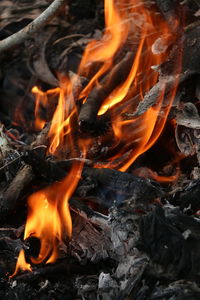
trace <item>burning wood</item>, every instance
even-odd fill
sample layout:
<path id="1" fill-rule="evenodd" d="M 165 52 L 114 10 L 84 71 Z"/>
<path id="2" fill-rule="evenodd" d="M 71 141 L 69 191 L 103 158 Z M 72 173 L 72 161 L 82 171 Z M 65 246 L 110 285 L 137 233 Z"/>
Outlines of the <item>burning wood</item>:
<path id="1" fill-rule="evenodd" d="M 100 82 L 100 87 L 94 88 L 88 97 L 86 101 L 82 106 L 79 116 L 79 124 L 82 130 L 91 130 L 95 125 L 98 112 L 104 101 L 110 94 L 115 88 L 125 81 L 130 71 L 130 67 L 133 62 L 133 53 L 127 53 L 120 63 L 114 67 L 112 71 Z"/>
<path id="2" fill-rule="evenodd" d="M 87 21 L 81 10 L 83 3 L 79 0 L 69 1 L 65 7 L 65 1 L 54 0 L 48 8 L 25 28 L 7 38 L 9 25 L 0 16 L 0 21 L 4 25 L 0 51 L 4 51 L 4 62 L 0 73 L 2 97 L 0 120 L 3 124 L 0 129 L 0 174 L 1 178 L 0 219 L 0 262 L 3 287 L 0 296 L 10 295 L 11 299 L 14 293 L 21 299 L 26 299 L 26 290 L 31 298 L 50 297 L 63 297 L 87 299 L 164 299 L 186 299 L 190 295 L 195 298 L 200 296 L 199 280 L 200 250 L 199 219 L 199 170 L 200 154 L 199 132 L 200 126 L 199 107 L 199 51 L 200 47 L 198 7 L 189 1 L 105 0 L 97 4 L 91 0 L 84 1 L 88 16 Z M 60 14 L 50 24 L 46 24 L 59 10 Z M 12 46 L 13 51 L 10 59 L 5 51 Z M 38 35 L 29 36 L 41 27 L 45 26 Z M 102 25 L 103 11 L 105 26 Z M 23 42 L 26 47 L 18 46 Z"/>

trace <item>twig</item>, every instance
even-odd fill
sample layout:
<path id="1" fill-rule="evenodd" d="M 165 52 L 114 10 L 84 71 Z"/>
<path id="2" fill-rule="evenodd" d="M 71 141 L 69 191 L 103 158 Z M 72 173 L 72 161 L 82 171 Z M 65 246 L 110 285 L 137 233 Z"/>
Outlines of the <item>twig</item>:
<path id="1" fill-rule="evenodd" d="M 24 156 L 22 155 L 19 156 L 11 161 L 7 163 L 1 167 L 0 168 L 0 172 L 15 162 L 22 157 Z"/>
<path id="2" fill-rule="evenodd" d="M 1 53 L 9 49 L 22 43 L 41 28 L 43 26 L 47 23 L 56 15 L 58 11 L 66 2 L 66 0 L 54 0 L 54 2 L 40 15 L 34 20 L 25 27 L 19 31 L 12 35 L 1 41 L 0 42 L 0 53 Z"/>
<path id="3" fill-rule="evenodd" d="M 185 27 L 184 26 L 184 31 L 187 32 L 190 30 L 191 30 L 196 27 L 200 26 L 200 20 L 198 20 L 190 24 Z"/>
<path id="4" fill-rule="evenodd" d="M 70 34 L 72 35 L 65 36 L 58 39 L 52 44 L 55 45 L 65 40 L 73 38 L 80 38 L 78 37 L 82 38 L 86 36 L 83 34 Z"/>

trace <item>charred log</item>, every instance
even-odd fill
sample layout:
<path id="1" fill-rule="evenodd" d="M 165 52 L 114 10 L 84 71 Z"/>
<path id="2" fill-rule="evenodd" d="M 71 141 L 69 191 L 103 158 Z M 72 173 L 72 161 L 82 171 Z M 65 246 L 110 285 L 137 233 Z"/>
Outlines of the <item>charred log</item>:
<path id="1" fill-rule="evenodd" d="M 163 196 L 163 192 L 159 184 L 154 181 L 149 179 L 145 179 L 126 173 L 111 169 L 107 169 L 105 168 L 101 169 L 89 168 L 85 168 L 83 172 L 83 178 L 89 177 L 94 179 L 97 183 L 97 188 L 101 189 L 102 193 L 110 190 L 114 192 L 113 199 L 115 199 L 117 205 L 121 205 L 124 200 L 130 198 L 135 201 L 133 203 L 145 202 L 147 203 L 155 198 Z M 112 205 L 109 200 L 105 197 L 105 203 L 100 203 L 105 207 L 109 207 Z M 84 186 L 84 179 L 83 181 L 83 186 Z M 79 187 L 78 191 L 80 191 L 80 187 Z M 80 186 L 82 185 L 80 182 Z"/>
<path id="2" fill-rule="evenodd" d="M 25 188 L 27 188 L 33 180 L 34 179 L 34 175 L 32 169 L 29 165 L 24 165 L 18 172 L 6 191 L 4 193 L 0 202 L 0 216 L 1 222 L 4 222 L 9 214 L 15 210 L 16 208 L 20 203 L 19 199 L 23 192 Z"/>
<path id="3" fill-rule="evenodd" d="M 132 63 L 134 56 L 132 52 L 128 52 L 121 62 L 118 63 L 107 76 L 104 77 L 100 83 L 100 87 L 97 87 L 93 89 L 86 101 L 82 106 L 79 116 L 78 120 L 80 127 L 82 131 L 91 131 L 96 122 L 97 118 L 97 114 L 103 102 L 115 88 L 121 84 L 125 80 L 129 73 Z"/>
<path id="4" fill-rule="evenodd" d="M 66 171 L 65 171 L 57 166 L 56 164 L 49 160 L 46 160 L 45 157 L 40 155 L 38 151 L 39 150 L 41 150 L 39 148 L 28 151 L 25 155 L 24 154 L 23 160 L 33 168 L 33 171 L 37 176 L 42 177 L 48 182 L 52 182 L 63 179 L 66 175 Z"/>
<path id="5" fill-rule="evenodd" d="M 23 156 L 22 159 L 28 164 L 32 167 L 34 174 L 38 176 L 40 178 L 42 178 L 48 183 L 61 180 L 67 175 L 67 173 L 75 162 L 81 162 L 85 164 L 87 166 L 92 166 L 92 162 L 91 161 L 87 159 L 77 158 L 68 159 L 59 161 L 59 160 L 55 161 L 52 157 L 48 159 L 44 155 L 44 153 L 46 149 L 42 146 L 35 148 L 26 152 Z"/>
<path id="6" fill-rule="evenodd" d="M 70 276 L 74 274 L 88 274 L 88 273 L 93 271 L 93 267 L 95 270 L 97 266 L 94 266 L 91 262 L 90 266 L 89 263 L 86 270 L 85 266 L 81 266 L 75 259 L 71 259 L 71 261 L 68 259 L 65 260 L 61 260 L 61 262 L 47 266 L 44 266 L 35 270 L 32 271 L 34 272 L 29 272 L 15 277 L 15 280 L 19 281 L 28 282 L 37 280 L 42 277 L 44 276 L 53 277 L 58 273 L 63 274 Z"/>

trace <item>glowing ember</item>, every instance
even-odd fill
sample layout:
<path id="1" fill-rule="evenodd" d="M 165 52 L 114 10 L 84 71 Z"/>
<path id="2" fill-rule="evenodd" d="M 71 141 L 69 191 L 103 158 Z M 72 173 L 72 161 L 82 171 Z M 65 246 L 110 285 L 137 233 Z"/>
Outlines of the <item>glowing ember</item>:
<path id="1" fill-rule="evenodd" d="M 130 120 L 126 120 L 123 116 L 134 112 L 139 102 L 143 100 L 145 93 L 158 81 L 158 73 L 152 70 L 152 66 L 160 64 L 166 59 L 167 55 L 164 51 L 155 51 L 155 43 L 161 35 L 165 37 L 164 45 L 166 50 L 169 41 L 173 42 L 173 37 L 166 23 L 156 13 L 148 11 L 139 0 L 117 0 L 105 0 L 105 31 L 101 40 L 95 40 L 88 44 L 79 67 L 79 74 L 90 78 L 89 82 L 80 94 L 78 99 L 74 99 L 73 88 L 76 84 L 75 80 L 60 77 L 60 87 L 44 92 L 35 87 L 31 91 L 36 94 L 35 125 L 36 129 L 42 129 L 45 122 L 40 116 L 40 106 L 46 107 L 51 95 L 58 95 L 58 103 L 53 116 L 49 133 L 50 144 L 47 152 L 59 156 L 60 150 L 70 153 L 71 158 L 83 155 L 85 158 L 94 139 L 81 137 L 78 126 L 78 116 L 76 104 L 76 100 L 82 101 L 82 104 L 86 103 L 91 90 L 95 87 L 101 87 L 101 79 L 103 75 L 107 75 L 114 65 L 117 57 L 124 47 L 129 49 L 135 56 L 127 78 L 112 91 L 104 100 L 98 111 L 97 119 L 109 111 L 114 136 L 111 154 L 105 163 L 101 163 L 101 167 L 115 168 L 125 172 L 133 162 L 153 145 L 161 134 L 168 116 L 177 89 L 178 79 L 174 81 L 174 86 L 168 98 L 168 103 L 163 103 L 165 92 L 165 86 L 163 82 L 163 90 L 158 96 L 156 105 L 148 109 L 145 113 Z M 59 242 L 64 241 L 66 236 L 71 237 L 72 225 L 68 202 L 76 187 L 80 178 L 83 165 L 75 163 L 72 167 L 70 172 L 64 180 L 31 195 L 28 200 L 28 215 L 24 238 L 35 237 L 39 239 L 41 244 L 40 252 L 37 258 L 31 256 L 31 261 L 36 264 L 44 261 L 48 263 L 53 262 L 58 256 L 58 250 Z M 20 268 L 30 270 L 30 266 L 25 261 L 24 252 L 22 251 L 19 256 L 14 276 Z M 93 74 L 93 63 L 98 63 L 98 70 Z M 152 174 L 155 178 L 161 181 L 168 179 Z M 102 146 L 105 139 L 102 135 L 101 140 Z M 167 182 L 174 180 L 174 175 Z M 137 99 L 135 103 L 129 99 Z"/>

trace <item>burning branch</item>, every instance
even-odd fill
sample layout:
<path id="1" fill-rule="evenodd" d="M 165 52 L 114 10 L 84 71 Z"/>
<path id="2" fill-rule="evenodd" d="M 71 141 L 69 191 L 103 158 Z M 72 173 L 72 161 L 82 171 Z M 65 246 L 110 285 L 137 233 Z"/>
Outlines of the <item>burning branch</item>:
<path id="1" fill-rule="evenodd" d="M 106 75 L 100 83 L 100 87 L 95 87 L 92 91 L 88 97 L 86 101 L 82 106 L 79 116 L 79 124 L 82 130 L 87 130 L 92 128 L 95 124 L 97 118 L 97 114 L 103 102 L 115 88 L 123 82 L 127 77 L 130 71 L 130 66 L 132 65 L 134 56 L 132 52 L 128 52 L 124 58 L 116 65 L 108 75 Z"/>
<path id="2" fill-rule="evenodd" d="M 66 3 L 66 0 L 54 0 L 54 2 L 40 15 L 34 20 L 25 27 L 19 31 L 8 37 L 0 42 L 0 53 L 1 53 L 9 49 L 22 43 L 32 35 L 37 32 L 40 28 L 50 21 L 58 12 L 61 7 Z"/>

